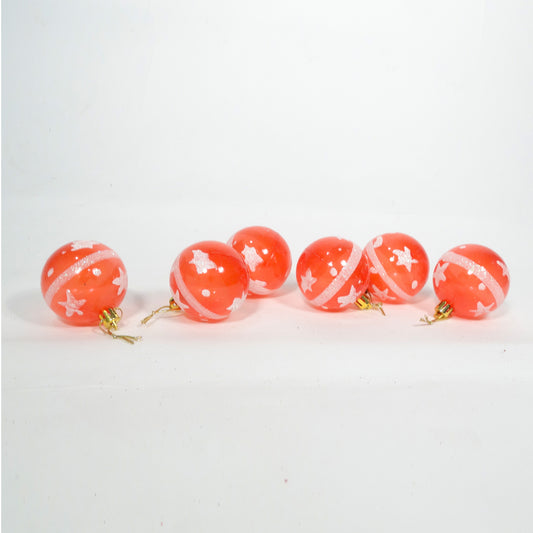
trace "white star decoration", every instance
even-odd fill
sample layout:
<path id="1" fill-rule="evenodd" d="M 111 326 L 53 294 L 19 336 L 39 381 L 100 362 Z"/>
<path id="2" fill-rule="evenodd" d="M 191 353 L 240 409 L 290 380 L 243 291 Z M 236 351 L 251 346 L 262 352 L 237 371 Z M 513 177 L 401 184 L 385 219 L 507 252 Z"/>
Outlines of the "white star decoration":
<path id="1" fill-rule="evenodd" d="M 83 315 L 83 313 L 80 309 L 87 301 L 84 299 L 77 300 L 72 294 L 70 290 L 67 289 L 66 294 L 66 302 L 58 302 L 59 304 L 65 307 L 66 311 L 66 316 L 69 317 L 73 316 L 74 314 Z"/>
<path id="2" fill-rule="evenodd" d="M 71 245 L 71 251 L 76 251 L 78 250 L 87 248 L 92 249 L 95 244 L 99 244 L 95 241 L 74 241 Z"/>
<path id="3" fill-rule="evenodd" d="M 251 271 L 254 272 L 258 264 L 263 263 L 263 259 L 259 255 L 254 247 L 250 247 L 246 245 L 241 253 L 244 257 L 245 262 Z"/>
<path id="4" fill-rule="evenodd" d="M 396 300 L 396 297 L 392 296 L 388 294 L 389 289 L 387 288 L 383 290 L 380 290 L 376 285 L 372 285 L 371 288 L 372 295 L 376 296 L 378 300 L 382 301 L 391 300 Z"/>
<path id="5" fill-rule="evenodd" d="M 436 287 L 438 287 L 440 282 L 446 280 L 446 277 L 444 273 L 447 268 L 449 265 L 449 263 L 442 263 L 441 265 L 437 264 L 433 276 L 434 282 Z"/>
<path id="6" fill-rule="evenodd" d="M 375 274 L 379 273 L 378 272 L 378 269 L 373 266 L 371 266 L 369 270 L 370 270 L 370 273 Z"/>
<path id="7" fill-rule="evenodd" d="M 312 285 L 318 280 L 312 276 L 312 272 L 308 268 L 304 276 L 301 276 L 301 283 L 300 283 L 302 291 L 305 292 L 309 291 L 312 292 Z"/>
<path id="8" fill-rule="evenodd" d="M 496 262 L 502 269 L 502 275 L 507 277 L 509 280 L 509 274 L 507 266 L 501 261 L 497 260 Z"/>
<path id="9" fill-rule="evenodd" d="M 125 271 L 123 271 L 119 266 L 119 276 L 112 281 L 113 284 L 118 286 L 118 290 L 117 294 L 119 295 L 124 291 L 126 290 L 127 286 L 127 276 Z"/>
<path id="10" fill-rule="evenodd" d="M 261 295 L 269 294 L 270 293 L 270 289 L 266 288 L 267 283 L 265 281 L 259 280 L 250 280 L 249 289 L 250 292 Z"/>
<path id="11" fill-rule="evenodd" d="M 213 269 L 217 269 L 217 265 L 209 259 L 209 255 L 201 250 L 193 250 L 193 259 L 188 264 L 193 264 L 196 268 L 198 274 L 205 274 L 208 270 Z"/>
<path id="12" fill-rule="evenodd" d="M 348 305 L 353 304 L 356 302 L 357 298 L 357 294 L 356 290 L 352 284 L 349 294 L 345 296 L 340 296 L 337 300 L 341 307 L 344 307 Z"/>
<path id="13" fill-rule="evenodd" d="M 381 246 L 383 243 L 383 239 L 381 235 L 377 237 L 373 243 L 373 248 L 377 248 Z"/>
<path id="14" fill-rule="evenodd" d="M 240 307 L 246 298 L 246 294 L 244 292 L 240 298 L 235 298 L 230 306 L 226 308 L 228 310 L 233 312 L 240 308 Z"/>
<path id="15" fill-rule="evenodd" d="M 393 254 L 398 255 L 397 264 L 398 266 L 403 265 L 406 267 L 409 272 L 411 272 L 411 268 L 413 263 L 418 263 L 418 260 L 412 258 L 410 250 L 407 246 L 404 246 L 404 251 L 398 250 L 393 250 Z"/>
<path id="16" fill-rule="evenodd" d="M 492 303 L 488 306 L 484 306 L 479 300 L 477 303 L 477 308 L 469 311 L 474 314 L 474 317 L 478 317 L 485 314 L 491 310 L 491 309 L 494 305 L 494 303 Z"/>

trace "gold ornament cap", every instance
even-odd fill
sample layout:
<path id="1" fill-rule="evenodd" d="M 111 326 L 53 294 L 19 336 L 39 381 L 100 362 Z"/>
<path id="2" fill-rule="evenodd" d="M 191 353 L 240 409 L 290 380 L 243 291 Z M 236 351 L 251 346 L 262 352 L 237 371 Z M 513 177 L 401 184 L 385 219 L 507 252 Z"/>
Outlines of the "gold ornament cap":
<path id="1" fill-rule="evenodd" d="M 99 325 L 101 330 L 105 333 L 109 335 L 114 339 L 120 339 L 133 345 L 137 341 L 143 340 L 141 336 L 121 335 L 115 334 L 114 331 L 118 329 L 118 324 L 123 315 L 121 308 L 109 308 L 104 310 L 103 310 L 99 316 L 100 321 Z"/>

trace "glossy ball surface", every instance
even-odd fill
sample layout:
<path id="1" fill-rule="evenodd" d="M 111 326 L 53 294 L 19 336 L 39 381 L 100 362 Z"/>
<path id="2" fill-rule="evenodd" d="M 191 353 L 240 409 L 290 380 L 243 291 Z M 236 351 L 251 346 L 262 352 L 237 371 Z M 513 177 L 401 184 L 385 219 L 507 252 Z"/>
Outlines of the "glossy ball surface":
<path id="1" fill-rule="evenodd" d="M 245 228 L 235 233 L 228 243 L 234 249 L 242 256 L 249 270 L 250 280 L 249 293 L 258 296 L 268 295 L 273 291 L 281 287 L 286 280 L 291 270 L 292 262 L 290 250 L 286 242 L 281 235 L 269 228 L 260 226 L 254 226 Z"/>
<path id="2" fill-rule="evenodd" d="M 436 264 L 433 275 L 433 282 L 435 293 L 439 299 L 447 301 L 453 308 L 452 316 L 473 319 L 481 318 L 491 311 L 495 310 L 504 300 L 508 292 L 510 282 L 508 269 L 502 258 L 492 250 L 484 246 L 473 244 L 466 244 L 454 248 L 445 253 Z"/>
<path id="3" fill-rule="evenodd" d="M 367 290 L 369 279 L 369 270 L 367 260 L 358 246 L 350 241 L 334 237 L 325 237 L 314 242 L 306 248 L 299 258 L 296 269 L 297 282 L 302 293 L 311 305 L 326 311 L 338 311 L 354 304 L 359 297 Z"/>
<path id="4" fill-rule="evenodd" d="M 421 244 L 416 240 L 408 235 L 401 233 L 387 233 L 378 236 L 370 241 L 365 247 L 364 252 L 369 264 L 370 274 L 369 291 L 376 300 L 385 303 L 403 303 L 409 300 L 423 288 L 429 275 L 429 262 L 427 254 Z"/>
<path id="5" fill-rule="evenodd" d="M 170 286 L 174 299 L 186 315 L 193 319 L 205 322 L 217 322 L 226 318 L 241 305 L 246 298 L 249 284 L 249 277 L 248 270 L 241 255 L 228 245 L 215 241 L 204 241 L 192 245 L 184 249 L 173 263 L 170 274 Z"/>
<path id="6" fill-rule="evenodd" d="M 41 276 L 41 290 L 47 304 L 61 319 L 70 324 L 81 326 L 99 325 L 99 314 L 104 310 L 119 306 L 125 296 L 127 288 L 127 274 L 124 264 L 115 252 L 103 244 L 93 241 L 74 241 L 63 246 L 54 252 L 45 263 Z"/>

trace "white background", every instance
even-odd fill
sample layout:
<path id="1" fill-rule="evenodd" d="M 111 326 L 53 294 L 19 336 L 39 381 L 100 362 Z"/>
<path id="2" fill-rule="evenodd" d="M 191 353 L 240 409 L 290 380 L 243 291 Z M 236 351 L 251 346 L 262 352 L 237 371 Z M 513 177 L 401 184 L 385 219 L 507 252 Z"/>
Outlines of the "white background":
<path id="1" fill-rule="evenodd" d="M 178 531 L 183 532 L 532 531 L 533 361 L 531 316 L 533 120 L 533 3 L 518 0 L 392 1 L 134 1 L 6 0 L 2 9 L 3 433 L 3 525 L 6 532 Z M 363 245 L 378 233 L 403 230 L 423 242 L 433 266 L 440 255 L 457 244 L 476 242 L 493 248 L 508 262 L 512 289 L 504 305 L 484 321 L 451 320 L 433 327 L 415 327 L 417 319 L 437 303 L 429 284 L 411 305 L 387 307 L 387 317 L 353 310 L 335 315 L 312 310 L 300 297 L 293 274 L 275 298 L 250 300 L 224 324 L 197 324 L 183 317 L 163 317 L 144 330 L 137 324 L 148 311 L 168 301 L 168 270 L 181 249 L 201 239 L 227 240 L 236 229 L 255 224 L 270 226 L 286 237 L 295 261 L 307 244 L 322 236 L 339 235 Z M 39 288 L 41 266 L 57 247 L 76 239 L 97 239 L 116 249 L 128 268 L 130 290 L 124 302 L 123 331 L 145 336 L 136 347 L 109 339 L 94 329 L 65 327 L 46 307 Z"/>

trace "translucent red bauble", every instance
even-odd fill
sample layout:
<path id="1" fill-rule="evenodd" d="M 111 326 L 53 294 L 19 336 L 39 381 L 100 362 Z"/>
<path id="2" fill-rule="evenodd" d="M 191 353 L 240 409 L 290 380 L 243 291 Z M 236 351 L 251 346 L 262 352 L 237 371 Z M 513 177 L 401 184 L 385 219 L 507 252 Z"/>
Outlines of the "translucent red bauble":
<path id="1" fill-rule="evenodd" d="M 348 240 L 335 237 L 325 237 L 314 242 L 306 248 L 299 258 L 296 269 L 297 283 L 302 293 L 309 303 L 317 308 L 328 311 L 335 311 L 342 310 L 356 302 L 367 290 L 369 281 L 369 269 L 367 261 L 360 247 Z"/>
<path id="2" fill-rule="evenodd" d="M 501 305 L 508 293 L 510 280 L 507 266 L 499 255 L 487 247 L 475 244 L 465 244 L 454 248 L 445 253 L 436 264 L 433 275 L 433 283 L 435 292 L 438 298 L 451 306 L 451 313 L 455 316 L 471 319 L 481 318 Z"/>
<path id="3" fill-rule="evenodd" d="M 190 318 L 205 322 L 216 322 L 227 318 L 232 312 L 238 309 L 247 296 L 249 284 L 249 275 L 248 270 L 241 255 L 228 245 L 215 241 L 203 241 L 190 246 L 183 250 L 173 263 L 170 274 L 170 286 L 174 300 L 181 310 Z"/>
<path id="4" fill-rule="evenodd" d="M 245 228 L 235 233 L 227 243 L 242 256 L 248 268 L 250 277 L 249 294 L 260 296 L 268 295 L 283 285 L 291 270 L 292 262 L 290 250 L 286 242 L 281 235 L 269 228 L 260 226 L 254 226 Z"/>
<path id="5" fill-rule="evenodd" d="M 409 300 L 423 288 L 427 280 L 429 272 L 429 262 L 427 254 L 421 244 L 416 240 L 408 235 L 401 233 L 385 233 L 371 240 L 364 249 L 364 254 L 368 261 L 370 273 L 370 278 L 368 291 L 376 299 L 384 303 L 403 303 Z"/>
<path id="6" fill-rule="evenodd" d="M 118 307 L 126 294 L 127 286 L 127 274 L 123 262 L 113 250 L 103 244 L 93 241 L 74 241 L 63 246 L 54 252 L 45 263 L 41 276 L 41 290 L 47 305 L 64 321 L 75 326 L 97 326 L 101 321 L 100 315 L 104 312 Z"/>

